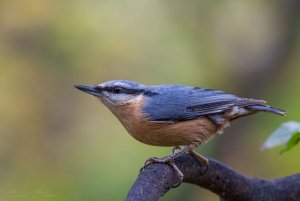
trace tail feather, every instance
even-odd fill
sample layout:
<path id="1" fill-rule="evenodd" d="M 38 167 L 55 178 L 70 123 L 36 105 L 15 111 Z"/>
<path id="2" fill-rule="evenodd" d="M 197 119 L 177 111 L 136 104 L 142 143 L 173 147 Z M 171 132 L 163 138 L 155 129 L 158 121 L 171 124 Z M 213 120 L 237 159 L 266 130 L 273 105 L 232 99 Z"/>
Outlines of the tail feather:
<path id="1" fill-rule="evenodd" d="M 256 111 L 263 111 L 270 112 L 280 115 L 285 116 L 286 114 L 286 112 L 280 109 L 272 107 L 268 105 L 249 105 L 251 106 L 247 106 L 244 108 L 249 110 Z"/>

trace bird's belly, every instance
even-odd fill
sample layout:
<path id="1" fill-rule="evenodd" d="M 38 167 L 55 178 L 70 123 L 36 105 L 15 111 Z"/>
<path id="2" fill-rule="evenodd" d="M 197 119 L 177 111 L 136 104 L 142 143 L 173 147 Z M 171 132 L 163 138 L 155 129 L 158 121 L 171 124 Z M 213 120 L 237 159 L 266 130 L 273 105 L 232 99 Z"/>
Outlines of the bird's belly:
<path id="1" fill-rule="evenodd" d="M 122 122 L 124 126 L 133 137 L 142 142 L 146 144 L 152 145 L 163 146 L 174 146 L 194 144 L 200 145 L 204 142 L 206 142 L 217 132 L 220 127 L 216 125 L 207 118 L 203 117 L 197 119 L 175 123 L 165 122 L 166 123 L 156 122 L 142 121 L 134 123 L 130 123 Z"/>
<path id="2" fill-rule="evenodd" d="M 214 134 L 222 130 L 223 126 L 218 125 L 214 124 L 211 120 L 206 117 L 201 117 L 191 120 L 179 122 L 164 122 L 150 121 L 146 119 L 144 115 L 140 111 L 144 104 L 143 101 L 138 101 L 134 104 L 130 103 L 117 107 L 109 107 L 116 116 L 127 130 L 133 137 L 139 141 L 149 145 L 166 146 L 174 146 L 195 144 L 198 145 L 208 141 Z"/>

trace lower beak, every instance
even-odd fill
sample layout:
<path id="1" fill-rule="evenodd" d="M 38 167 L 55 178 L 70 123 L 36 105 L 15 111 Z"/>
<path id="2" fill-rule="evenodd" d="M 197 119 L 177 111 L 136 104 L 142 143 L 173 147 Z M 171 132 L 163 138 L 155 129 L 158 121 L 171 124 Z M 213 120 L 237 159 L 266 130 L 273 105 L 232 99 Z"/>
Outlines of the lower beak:
<path id="1" fill-rule="evenodd" d="M 74 87 L 84 92 L 94 96 L 101 96 L 101 92 L 100 94 L 99 90 L 95 89 L 97 88 L 93 86 L 79 85 L 74 85 Z"/>

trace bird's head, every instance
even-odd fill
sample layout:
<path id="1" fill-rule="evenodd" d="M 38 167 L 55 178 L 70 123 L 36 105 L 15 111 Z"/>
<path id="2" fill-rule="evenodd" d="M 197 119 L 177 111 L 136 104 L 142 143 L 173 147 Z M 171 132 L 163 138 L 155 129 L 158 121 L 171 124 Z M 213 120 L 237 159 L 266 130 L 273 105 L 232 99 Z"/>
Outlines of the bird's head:
<path id="1" fill-rule="evenodd" d="M 76 85 L 74 86 L 78 89 L 84 92 L 94 96 L 100 99 L 103 103 L 109 107 L 123 105 L 128 103 L 133 102 L 141 95 L 144 93 L 146 86 L 140 83 L 124 80 L 111 80 L 100 84 L 96 86 Z"/>

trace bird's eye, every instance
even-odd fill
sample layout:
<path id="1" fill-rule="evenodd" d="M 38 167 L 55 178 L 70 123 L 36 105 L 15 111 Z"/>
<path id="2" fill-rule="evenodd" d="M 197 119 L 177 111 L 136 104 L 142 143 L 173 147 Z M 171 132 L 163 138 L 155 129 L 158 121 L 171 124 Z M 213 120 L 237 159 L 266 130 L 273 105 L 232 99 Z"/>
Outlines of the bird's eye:
<path id="1" fill-rule="evenodd" d="M 115 88 L 111 91 L 116 94 L 122 93 L 120 92 L 123 91 L 119 88 Z"/>

